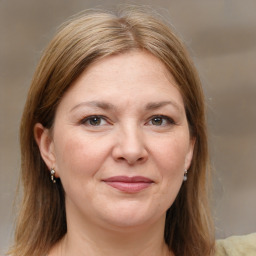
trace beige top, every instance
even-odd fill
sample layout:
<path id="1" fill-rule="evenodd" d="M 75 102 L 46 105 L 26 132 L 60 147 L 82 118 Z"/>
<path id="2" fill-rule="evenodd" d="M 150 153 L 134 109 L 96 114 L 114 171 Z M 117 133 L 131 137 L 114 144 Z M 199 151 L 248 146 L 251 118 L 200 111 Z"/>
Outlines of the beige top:
<path id="1" fill-rule="evenodd" d="M 215 256 L 256 256 L 256 233 L 251 234 L 242 236 L 235 236 L 229 237 L 225 239 L 219 240 L 216 241 L 216 249 Z M 48 255 L 49 254 L 45 255 L 48 256 Z"/>
<path id="2" fill-rule="evenodd" d="M 233 236 L 226 239 L 216 241 L 216 251 L 215 256 L 256 256 L 256 232 L 252 234 L 243 236 Z"/>

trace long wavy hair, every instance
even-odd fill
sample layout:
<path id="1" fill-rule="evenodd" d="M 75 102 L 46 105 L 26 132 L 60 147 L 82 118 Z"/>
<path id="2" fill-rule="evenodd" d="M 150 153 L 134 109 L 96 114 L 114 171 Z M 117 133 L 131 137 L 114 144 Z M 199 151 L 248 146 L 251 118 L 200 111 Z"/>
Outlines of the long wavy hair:
<path id="1" fill-rule="evenodd" d="M 188 180 L 182 186 L 174 203 L 167 211 L 164 238 L 166 243 L 176 256 L 205 256 L 212 255 L 214 250 L 214 230 L 209 209 L 208 200 L 209 173 L 207 137 L 206 132 L 204 98 L 198 75 L 190 58 L 182 43 L 175 35 L 170 27 L 158 16 L 150 12 L 137 8 L 126 8 L 116 13 L 98 10 L 94 11 L 86 11 L 64 24 L 46 49 L 40 61 L 31 84 L 22 118 L 20 129 L 21 161 L 21 178 L 23 186 L 23 198 L 17 220 L 14 244 L 8 254 L 18 256 L 46 255 L 50 248 L 66 234 L 67 228 L 65 212 L 65 195 L 60 179 L 54 186 L 50 180 L 49 170 L 41 157 L 39 149 L 33 135 L 33 130 L 36 123 L 40 123 L 45 127 L 50 129 L 53 125 L 56 109 L 64 94 L 83 71 L 96 61 L 108 56 L 135 50 L 142 50 L 151 53 L 164 63 L 167 69 L 175 79 L 183 99 L 191 135 L 196 139 L 193 157 L 189 172 Z"/>

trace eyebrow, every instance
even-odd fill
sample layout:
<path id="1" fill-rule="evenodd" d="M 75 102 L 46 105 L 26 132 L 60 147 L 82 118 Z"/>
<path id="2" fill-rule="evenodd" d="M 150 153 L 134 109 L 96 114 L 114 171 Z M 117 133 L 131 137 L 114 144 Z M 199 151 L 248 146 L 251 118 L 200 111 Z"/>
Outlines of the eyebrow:
<path id="1" fill-rule="evenodd" d="M 158 109 L 167 105 L 171 105 L 177 109 L 179 111 L 181 111 L 181 108 L 176 102 L 172 101 L 162 101 L 160 102 L 156 102 L 148 103 L 146 106 L 146 110 L 154 110 Z"/>
<path id="2" fill-rule="evenodd" d="M 70 110 L 70 112 L 80 107 L 85 106 L 98 108 L 106 110 L 112 109 L 116 109 L 115 105 L 112 104 L 107 102 L 101 101 L 89 101 L 87 102 L 82 102 L 75 106 Z M 163 101 L 159 102 L 151 102 L 146 105 L 145 109 L 148 110 L 156 110 L 167 105 L 171 105 L 177 109 L 178 111 L 182 111 L 181 108 L 176 102 L 172 101 Z"/>
<path id="3" fill-rule="evenodd" d="M 72 108 L 70 111 L 70 112 L 82 106 L 94 107 L 106 110 L 110 109 L 114 109 L 116 107 L 113 104 L 102 101 L 87 101 L 89 102 L 84 102 L 80 103 Z"/>

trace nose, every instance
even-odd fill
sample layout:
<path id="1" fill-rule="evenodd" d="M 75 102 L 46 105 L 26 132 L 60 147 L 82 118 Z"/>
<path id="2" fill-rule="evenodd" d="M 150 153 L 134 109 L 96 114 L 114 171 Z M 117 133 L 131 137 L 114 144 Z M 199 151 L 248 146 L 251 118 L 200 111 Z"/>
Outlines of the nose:
<path id="1" fill-rule="evenodd" d="M 144 137 L 140 128 L 135 125 L 129 127 L 121 128 L 120 129 L 117 135 L 116 142 L 112 152 L 113 158 L 117 161 L 121 161 L 126 162 L 130 165 L 132 165 L 140 163 L 144 163 L 148 158 L 148 152 L 145 145 Z"/>

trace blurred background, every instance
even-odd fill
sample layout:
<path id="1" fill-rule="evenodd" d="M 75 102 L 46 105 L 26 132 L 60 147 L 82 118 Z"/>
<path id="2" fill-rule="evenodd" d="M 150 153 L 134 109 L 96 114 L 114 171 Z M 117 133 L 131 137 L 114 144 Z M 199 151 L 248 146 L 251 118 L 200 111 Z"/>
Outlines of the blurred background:
<path id="1" fill-rule="evenodd" d="M 192 0 L 137 0 L 136 2 L 111 0 L 46 0 L 42 1 L 28 0 L 0 0 L 0 254 L 7 248 L 13 234 L 13 224 L 15 212 L 12 207 L 18 178 L 20 159 L 19 153 L 18 130 L 23 107 L 32 76 L 42 51 L 55 33 L 57 27 L 72 15 L 82 10 L 95 7 L 112 9 L 119 4 L 141 4 L 151 6 L 169 20 L 189 49 L 199 71 L 206 97 L 208 116 L 211 158 L 214 174 L 214 188 L 213 211 L 216 224 L 217 239 L 232 235 L 239 235 L 256 232 L 256 81 L 256 0 L 250 0 Z"/>

